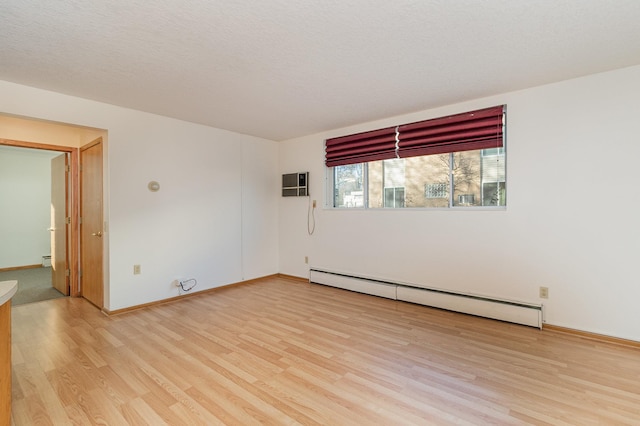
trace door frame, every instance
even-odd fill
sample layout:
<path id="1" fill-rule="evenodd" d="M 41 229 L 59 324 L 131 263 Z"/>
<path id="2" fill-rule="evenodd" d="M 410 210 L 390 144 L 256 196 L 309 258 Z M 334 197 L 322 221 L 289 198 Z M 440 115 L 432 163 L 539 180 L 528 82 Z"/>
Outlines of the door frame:
<path id="1" fill-rule="evenodd" d="M 67 190 L 67 198 L 69 205 L 71 222 L 70 227 L 70 234 L 68 250 L 68 265 L 70 273 L 69 280 L 69 288 L 70 296 L 75 297 L 80 296 L 78 275 L 79 267 L 79 193 L 79 149 L 71 147 L 15 140 L 0 138 L 0 145 L 54 151 L 65 153 L 69 153 L 70 157 L 69 165 L 70 167 L 70 184 Z"/>

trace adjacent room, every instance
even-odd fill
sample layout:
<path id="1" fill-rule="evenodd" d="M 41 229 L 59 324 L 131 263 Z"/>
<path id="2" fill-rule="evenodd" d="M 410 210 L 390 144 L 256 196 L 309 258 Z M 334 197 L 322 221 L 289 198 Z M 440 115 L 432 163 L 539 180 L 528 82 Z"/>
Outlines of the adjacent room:
<path id="1" fill-rule="evenodd" d="M 296 3 L 280 1 L 165 2 L 24 2 L 8 0 L 0 11 L 0 268 L 0 425 L 66 424 L 639 424 L 640 418 L 640 290 L 636 264 L 640 246 L 637 187 L 638 119 L 640 108 L 640 2 L 621 1 L 518 2 L 498 0 Z M 23 299 L 28 273 L 44 273 L 56 298 Z M 63 159 L 63 202 L 54 201 L 54 158 Z"/>
<path id="2" fill-rule="evenodd" d="M 57 194 L 52 182 L 55 182 L 56 164 L 62 162 L 61 180 L 64 179 L 65 155 L 58 152 L 0 145 L 0 193 L 7 207 L 0 231 L 0 235 L 3 242 L 0 269 L 0 281 L 17 280 L 21 283 L 19 290 L 12 299 L 12 306 L 67 296 L 66 288 L 54 286 L 56 242 L 54 224 L 55 210 L 52 202 Z M 62 244 L 58 251 L 66 254 L 66 239 L 64 234 L 58 239 Z M 62 203 L 64 207 L 64 183 L 62 183 Z"/>

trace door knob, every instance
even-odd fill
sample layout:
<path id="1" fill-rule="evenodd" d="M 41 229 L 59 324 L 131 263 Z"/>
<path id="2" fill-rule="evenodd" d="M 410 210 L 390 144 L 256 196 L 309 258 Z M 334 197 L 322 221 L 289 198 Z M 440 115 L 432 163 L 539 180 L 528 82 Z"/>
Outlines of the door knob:
<path id="1" fill-rule="evenodd" d="M 102 236 L 102 232 L 98 231 L 100 232 L 94 233 L 90 234 L 93 236 L 101 237 Z"/>

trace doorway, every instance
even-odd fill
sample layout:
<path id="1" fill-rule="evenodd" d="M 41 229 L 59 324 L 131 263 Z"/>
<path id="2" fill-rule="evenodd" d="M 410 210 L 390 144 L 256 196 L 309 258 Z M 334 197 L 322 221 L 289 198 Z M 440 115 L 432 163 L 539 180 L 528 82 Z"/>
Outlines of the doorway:
<path id="1" fill-rule="evenodd" d="M 0 206 L 4 212 L 0 232 L 4 248 L 0 249 L 0 280 L 19 280 L 18 290 L 12 301 L 14 305 L 36 302 L 70 295 L 70 260 L 69 251 L 71 214 L 69 167 L 71 152 L 68 148 L 48 146 L 24 146 L 16 141 L 0 140 Z"/>
<path id="2" fill-rule="evenodd" d="M 83 296 L 83 286 L 80 275 L 81 267 L 81 255 L 82 249 L 80 217 L 81 188 L 80 161 L 81 151 L 86 149 L 93 145 L 100 145 L 101 153 L 106 151 L 107 130 L 12 115 L 0 113 L 0 146 L 27 148 L 38 150 L 50 150 L 66 156 L 67 165 L 62 167 L 68 167 L 67 180 L 65 184 L 68 211 L 63 220 L 70 222 L 63 225 L 50 225 L 56 232 L 65 225 L 67 230 L 60 233 L 60 237 L 66 236 L 67 262 L 66 268 L 55 268 L 59 278 L 63 270 L 66 277 L 68 292 L 69 296 Z M 101 308 L 106 299 L 104 282 L 102 276 L 106 271 L 103 265 L 103 260 L 93 260 L 101 266 L 98 271 L 92 270 L 100 275 L 101 303 L 92 302 Z M 101 235 L 102 246 L 106 247 L 108 243 L 107 237 Z M 102 190 L 102 165 L 100 161 L 99 178 Z M 103 224 L 105 219 L 101 210 L 99 221 Z M 52 247 L 51 260 L 54 264 L 54 247 Z M 103 256 L 107 251 L 102 248 L 98 255 Z M 61 244 L 60 239 L 56 239 L 56 248 Z"/>

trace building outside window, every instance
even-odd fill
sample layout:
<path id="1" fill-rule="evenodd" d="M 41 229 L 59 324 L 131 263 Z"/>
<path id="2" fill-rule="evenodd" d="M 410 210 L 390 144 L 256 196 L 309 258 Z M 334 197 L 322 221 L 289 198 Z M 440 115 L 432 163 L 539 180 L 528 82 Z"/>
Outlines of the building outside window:
<path id="1" fill-rule="evenodd" d="M 333 167 L 334 207 L 383 208 L 434 208 L 496 206 L 506 206 L 506 181 L 505 152 L 504 148 L 469 151 L 378 161 Z"/>

